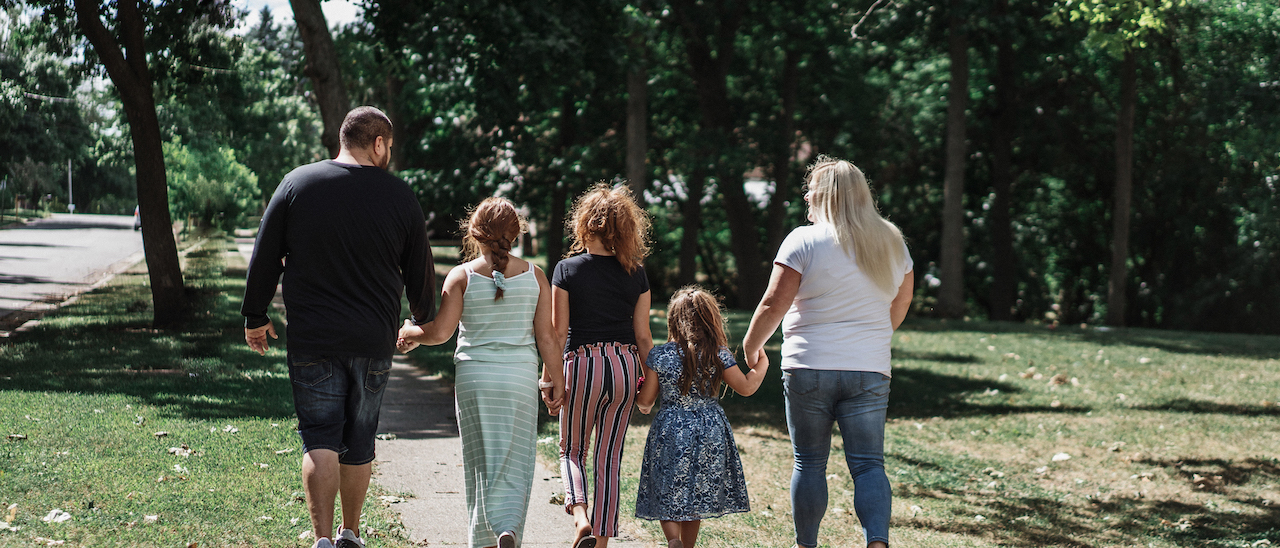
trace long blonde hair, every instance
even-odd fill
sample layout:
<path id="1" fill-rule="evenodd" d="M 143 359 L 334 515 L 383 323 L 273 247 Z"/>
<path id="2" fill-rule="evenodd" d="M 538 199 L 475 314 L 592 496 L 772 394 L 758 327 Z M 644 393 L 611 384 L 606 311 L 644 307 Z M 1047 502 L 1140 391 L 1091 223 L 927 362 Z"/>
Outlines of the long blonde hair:
<path id="1" fill-rule="evenodd" d="M 855 258 L 858 266 L 880 290 L 890 294 L 895 293 L 900 283 L 898 267 L 904 262 L 904 241 L 900 229 L 880 215 L 872 198 L 868 183 L 863 173 L 850 162 L 826 156 L 820 156 L 809 168 L 806 184 L 810 192 L 809 207 L 815 221 L 832 225 L 836 240 L 847 254 Z"/>
<path id="2" fill-rule="evenodd" d="M 586 251 L 586 241 L 593 237 L 599 239 L 606 249 L 612 252 L 628 273 L 633 273 L 640 267 L 649 251 L 648 238 L 651 224 L 647 213 L 641 209 L 626 186 L 611 188 L 606 183 L 598 183 L 576 200 L 567 220 L 568 228 L 573 240 L 567 255 Z"/>

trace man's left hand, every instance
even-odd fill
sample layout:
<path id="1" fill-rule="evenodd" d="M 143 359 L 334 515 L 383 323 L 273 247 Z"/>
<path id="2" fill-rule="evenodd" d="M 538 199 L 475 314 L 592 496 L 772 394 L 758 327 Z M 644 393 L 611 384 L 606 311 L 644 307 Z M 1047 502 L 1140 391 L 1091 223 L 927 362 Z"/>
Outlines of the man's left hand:
<path id="1" fill-rule="evenodd" d="M 273 339 L 278 339 L 278 336 L 270 319 L 268 317 L 268 322 L 264 325 L 254 329 L 245 328 L 245 339 L 249 347 L 254 351 L 264 356 L 266 352 L 269 348 L 268 335 Z"/>

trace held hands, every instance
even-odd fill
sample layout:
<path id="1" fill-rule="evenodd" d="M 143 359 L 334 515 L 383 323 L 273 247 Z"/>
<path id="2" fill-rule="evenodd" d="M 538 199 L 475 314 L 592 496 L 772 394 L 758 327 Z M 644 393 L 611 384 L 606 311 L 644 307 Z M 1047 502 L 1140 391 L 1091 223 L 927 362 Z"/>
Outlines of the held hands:
<path id="1" fill-rule="evenodd" d="M 765 351 L 762 346 L 755 354 L 748 352 L 744 352 L 748 368 L 755 371 L 758 367 L 768 368 L 770 364 L 769 359 Z"/>
<path id="2" fill-rule="evenodd" d="M 563 381 L 559 382 L 551 381 L 540 379 L 540 394 L 543 401 L 547 408 L 550 415 L 557 416 L 563 404 L 565 389 Z M 544 385 L 550 384 L 549 387 Z"/>
<path id="3" fill-rule="evenodd" d="M 413 324 L 411 320 L 406 319 L 404 324 L 399 331 L 396 346 L 398 352 L 407 353 L 420 346 L 420 343 L 411 340 L 412 337 L 421 336 L 423 332 L 422 328 Z"/>
<path id="4" fill-rule="evenodd" d="M 268 334 L 273 339 L 278 339 L 278 336 L 270 319 L 268 317 L 268 322 L 264 325 L 257 328 L 249 329 L 245 328 L 245 339 L 251 350 L 256 352 L 263 356 L 269 348 L 269 344 L 267 338 Z"/>

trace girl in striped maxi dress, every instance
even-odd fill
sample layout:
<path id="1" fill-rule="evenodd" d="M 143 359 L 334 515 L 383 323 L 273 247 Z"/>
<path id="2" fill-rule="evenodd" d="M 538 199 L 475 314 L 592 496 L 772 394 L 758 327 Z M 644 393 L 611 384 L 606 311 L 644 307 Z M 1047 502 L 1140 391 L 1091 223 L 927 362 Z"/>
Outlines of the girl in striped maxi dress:
<path id="1" fill-rule="evenodd" d="M 462 441 L 471 548 L 491 547 L 514 548 L 522 535 L 534 474 L 538 400 L 540 391 L 550 410 L 555 411 L 563 394 L 564 380 L 550 320 L 551 307 L 549 282 L 541 269 L 509 253 L 512 243 L 528 226 L 512 204 L 503 198 L 488 198 L 475 209 L 464 227 L 464 244 L 469 260 L 453 269 L 446 278 L 439 313 L 434 321 L 416 327 L 407 321 L 400 334 L 405 352 L 416 344 L 443 344 L 458 328 L 455 394 L 458 420 Z M 539 388 L 539 359 L 554 365 L 543 374 L 549 379 Z"/>

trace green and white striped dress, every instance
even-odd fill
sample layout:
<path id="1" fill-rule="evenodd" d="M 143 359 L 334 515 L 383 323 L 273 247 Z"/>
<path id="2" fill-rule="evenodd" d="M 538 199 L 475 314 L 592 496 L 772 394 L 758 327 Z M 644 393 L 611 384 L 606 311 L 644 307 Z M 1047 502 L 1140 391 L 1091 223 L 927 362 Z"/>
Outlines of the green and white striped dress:
<path id="1" fill-rule="evenodd" d="M 505 279 L 504 297 L 495 301 L 496 283 L 494 279 L 467 268 L 468 279 L 455 354 L 457 418 L 462 439 L 467 501 L 470 525 L 470 547 L 475 548 L 495 546 L 499 534 L 510 529 L 521 539 L 534 475 L 538 402 L 539 356 L 532 326 L 540 289 L 531 264 L 529 270 Z"/>

